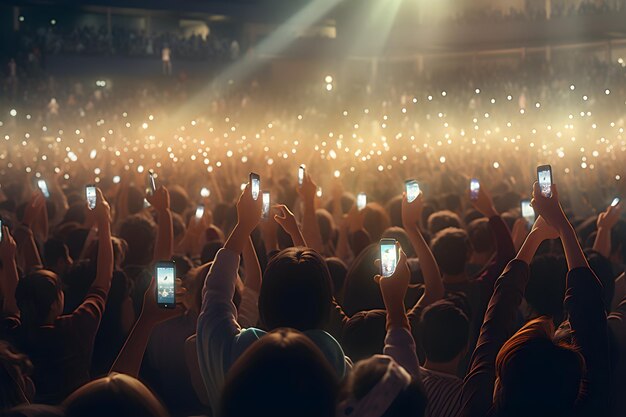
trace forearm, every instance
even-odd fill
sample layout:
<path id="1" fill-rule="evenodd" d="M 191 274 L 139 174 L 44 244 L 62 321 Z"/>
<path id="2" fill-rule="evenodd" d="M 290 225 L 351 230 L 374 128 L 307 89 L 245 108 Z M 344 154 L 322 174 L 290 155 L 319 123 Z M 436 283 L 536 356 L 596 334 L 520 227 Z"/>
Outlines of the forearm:
<path id="1" fill-rule="evenodd" d="M 15 258 L 10 259 L 2 259 L 2 272 L 0 276 L 2 279 L 2 286 L 3 308 L 2 310 L 5 315 L 10 315 L 14 316 L 19 315 L 19 309 L 15 297 L 15 291 L 19 280 Z"/>
<path id="2" fill-rule="evenodd" d="M 126 374 L 137 378 L 140 370 L 144 354 L 151 334 L 155 324 L 146 320 L 142 314 L 133 328 L 120 352 L 112 366 L 109 372 L 114 372 Z"/>
<path id="3" fill-rule="evenodd" d="M 228 249 L 237 254 L 241 254 L 248 240 L 250 233 L 243 230 L 239 224 L 237 224 L 224 244 L 224 248 Z"/>
<path id="4" fill-rule="evenodd" d="M 523 262 L 529 265 L 542 241 L 537 234 L 532 230 L 526 238 L 515 259 Z"/>
<path id="5" fill-rule="evenodd" d="M 154 261 L 170 260 L 173 254 L 173 224 L 171 210 L 166 209 L 161 211 L 157 214 L 158 218 L 158 229 L 154 255 Z"/>
<path id="6" fill-rule="evenodd" d="M 242 253 L 245 270 L 245 286 L 258 293 L 260 291 L 262 276 L 261 268 L 257 257 L 251 237 L 248 237 L 247 243 L 245 245 Z"/>
<path id="7" fill-rule="evenodd" d="M 98 238 L 98 249 L 97 272 L 95 281 L 93 282 L 93 286 L 105 289 L 108 292 L 113 274 L 114 260 L 113 248 L 111 238 L 111 230 L 109 222 L 104 223 L 99 225 Z"/>
<path id="8" fill-rule="evenodd" d="M 387 313 L 386 318 L 386 326 L 387 330 L 402 328 L 410 330 L 410 325 L 406 313 L 404 306 L 403 301 L 401 302 L 393 303 L 393 305 L 387 306 L 386 304 L 386 309 Z"/>
<path id="9" fill-rule="evenodd" d="M 568 266 L 568 270 L 570 271 L 574 269 L 584 267 L 588 268 L 589 266 L 585 256 L 581 248 L 574 230 L 570 223 L 566 221 L 564 225 L 559 230 L 560 235 L 564 250 Z"/>
<path id="10" fill-rule="evenodd" d="M 317 221 L 315 209 L 315 204 L 314 199 L 305 199 L 304 204 L 303 222 L 302 233 L 303 237 L 311 248 L 315 250 L 319 253 L 323 253 L 323 244 Z"/>
<path id="11" fill-rule="evenodd" d="M 425 289 L 423 295 L 417 303 L 421 306 L 427 306 L 438 300 L 444 298 L 445 290 L 441 277 L 440 271 L 436 261 L 428 245 L 419 231 L 416 226 L 412 229 L 407 231 L 413 247 L 418 257 L 420 265 L 424 278 Z"/>
<path id="12" fill-rule="evenodd" d="M 25 226 L 19 229 L 16 233 L 16 239 L 18 243 L 18 247 L 22 248 L 21 252 L 24 264 L 24 269 L 27 271 L 43 267 L 43 265 L 34 237 L 32 230 Z"/>
<path id="13" fill-rule="evenodd" d="M 598 229 L 595 240 L 593 246 L 593 250 L 599 253 L 605 257 L 605 258 L 609 258 L 611 250 L 611 230 L 606 228 L 601 228 Z"/>
<path id="14" fill-rule="evenodd" d="M 296 247 L 298 246 L 307 247 L 307 243 L 304 238 L 302 234 L 302 233 L 298 227 L 296 227 L 295 230 L 290 231 L 289 234 L 291 238 L 293 243 Z"/>

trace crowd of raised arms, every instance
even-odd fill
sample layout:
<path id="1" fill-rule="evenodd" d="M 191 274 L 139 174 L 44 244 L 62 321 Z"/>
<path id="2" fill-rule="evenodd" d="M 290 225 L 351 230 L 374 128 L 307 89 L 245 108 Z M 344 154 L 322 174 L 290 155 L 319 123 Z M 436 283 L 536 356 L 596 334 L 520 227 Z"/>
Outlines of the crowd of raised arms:
<path id="1" fill-rule="evenodd" d="M 275 86 L 237 81 L 219 93 L 176 82 L 167 88 L 87 85 L 86 81 L 34 80 L 17 73 L 5 81 L 0 99 L 0 304 L 0 416 L 133 417 L 197 416 L 436 417 L 620 417 L 626 415 L 626 221 L 623 217 L 626 89 L 623 65 L 585 62 L 586 76 L 569 60 L 550 64 L 473 70 L 416 79 L 404 85 L 391 81 L 352 90 L 340 75 L 300 90 L 276 92 Z"/>

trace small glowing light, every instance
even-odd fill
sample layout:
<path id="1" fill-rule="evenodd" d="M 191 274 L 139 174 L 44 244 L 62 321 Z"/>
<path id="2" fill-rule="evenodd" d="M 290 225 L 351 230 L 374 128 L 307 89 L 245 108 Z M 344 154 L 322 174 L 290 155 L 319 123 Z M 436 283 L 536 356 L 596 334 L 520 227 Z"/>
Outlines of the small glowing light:
<path id="1" fill-rule="evenodd" d="M 19 17 L 19 21 L 22 22 L 26 21 L 25 20 L 24 16 L 20 15 Z"/>
<path id="2" fill-rule="evenodd" d="M 588 100 L 588 96 L 587 95 L 583 95 L 582 99 L 584 100 L 582 101 L 587 101 Z"/>
<path id="3" fill-rule="evenodd" d="M 446 91 L 442 91 L 441 94 L 443 97 L 447 96 L 447 92 Z"/>
<path id="4" fill-rule="evenodd" d="M 148 127 L 148 125 L 145 121 L 142 125 L 143 130 L 144 129 L 147 129 Z"/>
<path id="5" fill-rule="evenodd" d="M 618 174 L 616 175 L 615 176 L 615 180 L 619 181 L 621 178 L 622 177 Z"/>
<path id="6" fill-rule="evenodd" d="M 57 23 L 55 19 L 51 19 L 50 22 L 51 25 L 56 25 L 56 23 Z"/>
<path id="7" fill-rule="evenodd" d="M 478 88 L 476 88 L 475 91 L 476 94 L 480 94 L 480 91 L 482 91 Z"/>
<path id="8" fill-rule="evenodd" d="M 333 87 L 333 85 L 329 83 L 329 84 L 326 85 L 326 90 L 328 91 L 332 91 Z"/>
<path id="9" fill-rule="evenodd" d="M 326 75 L 325 79 L 324 79 L 327 84 L 329 84 L 333 82 L 333 77 L 330 75 Z"/>
<path id="10" fill-rule="evenodd" d="M 242 183 L 240 187 L 241 191 L 245 190 L 246 186 L 246 183 Z"/>
<path id="11" fill-rule="evenodd" d="M 499 162 L 495 161 L 493 164 L 493 167 L 496 169 L 498 169 L 500 166 Z"/>
<path id="12" fill-rule="evenodd" d="M 535 105 L 536 108 L 540 108 L 541 106 L 541 105 L 538 101 Z"/>
<path id="13" fill-rule="evenodd" d="M 15 109 L 11 109 L 9 113 L 12 117 L 15 117 L 17 115 L 17 111 Z"/>
<path id="14" fill-rule="evenodd" d="M 335 178 L 339 178 L 340 176 L 340 172 L 339 170 L 335 170 L 333 175 L 334 175 Z"/>
<path id="15" fill-rule="evenodd" d="M 446 160 L 445 156 L 441 156 L 439 159 L 440 163 L 442 163 L 442 164 L 446 162 Z"/>
<path id="16" fill-rule="evenodd" d="M 489 101 L 493 104 L 497 103 L 496 102 L 495 98 L 493 98 Z"/>
<path id="17" fill-rule="evenodd" d="M 118 184 L 120 181 L 120 176 L 116 175 L 117 176 L 114 176 L 112 180 L 114 184 Z"/>
<path id="18" fill-rule="evenodd" d="M 510 101 L 512 100 L 512 96 L 511 95 L 507 95 L 507 100 Z"/>
<path id="19" fill-rule="evenodd" d="M 96 158 L 97 154 L 97 150 L 96 149 L 92 149 L 90 153 L 90 159 L 92 159 L 92 160 Z"/>
<path id="20" fill-rule="evenodd" d="M 141 165 L 140 164 L 137 168 L 137 172 L 139 173 L 143 173 L 144 171 L 144 167 Z"/>
<path id="21" fill-rule="evenodd" d="M 201 197 L 206 198 L 208 198 L 210 195 L 210 190 L 208 189 L 209 188 L 203 187 L 200 192 Z"/>
<path id="22" fill-rule="evenodd" d="M 570 90 L 573 91 L 575 90 L 575 85 L 573 84 L 570 85 Z"/>
<path id="23" fill-rule="evenodd" d="M 608 89 L 606 89 L 605 92 L 606 95 L 609 95 L 610 94 L 610 90 Z"/>

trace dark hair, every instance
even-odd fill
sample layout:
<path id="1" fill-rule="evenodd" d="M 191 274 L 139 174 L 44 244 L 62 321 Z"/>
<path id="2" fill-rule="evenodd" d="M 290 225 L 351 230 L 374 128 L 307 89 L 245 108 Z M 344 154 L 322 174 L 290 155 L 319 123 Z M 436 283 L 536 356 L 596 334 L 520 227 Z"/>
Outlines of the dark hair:
<path id="1" fill-rule="evenodd" d="M 470 250 L 470 245 L 467 233 L 463 229 L 452 227 L 448 227 L 438 232 L 433 238 L 431 242 L 431 249 L 439 267 L 442 273 L 452 275 L 457 275 L 464 272 Z"/>
<path id="2" fill-rule="evenodd" d="M 525 298 L 527 302 L 538 315 L 544 315 L 552 317 L 555 323 L 560 323 L 563 318 L 563 304 L 565 293 L 567 269 L 567 265 L 564 258 L 551 255 L 534 256 L 530 266 L 529 280 L 525 292 Z"/>
<path id="3" fill-rule="evenodd" d="M 328 321 L 332 302 L 332 285 L 329 271 L 325 261 L 317 252 L 306 248 L 289 248 L 282 251 L 272 258 L 267 265 L 261 286 L 258 303 L 261 321 L 269 330 L 280 327 L 288 327 L 303 331 L 311 329 L 321 328 Z"/>
<path id="4" fill-rule="evenodd" d="M 125 240 L 128 244 L 128 251 L 123 265 L 149 265 L 152 260 L 153 252 L 156 236 L 155 224 L 143 217 L 138 215 L 134 215 L 129 217 L 123 221 L 120 227 L 119 237 Z"/>
<path id="5" fill-rule="evenodd" d="M 324 209 L 316 209 L 316 217 L 322 240 L 323 244 L 329 243 L 333 238 L 334 233 L 335 229 L 333 217 L 329 212 Z"/>
<path id="6" fill-rule="evenodd" d="M 80 203 L 75 203 L 69 206 L 69 207 L 63 218 L 62 223 L 75 222 L 80 224 L 84 224 L 86 218 L 85 209 L 85 202 L 78 202 Z"/>
<path id="7" fill-rule="evenodd" d="M 69 251 L 67 246 L 60 239 L 50 238 L 45 242 L 43 250 L 43 254 L 44 266 L 49 269 L 56 266 L 59 260 L 69 260 Z"/>
<path id="8" fill-rule="evenodd" d="M 373 240 L 377 241 L 381 238 L 382 234 L 391 224 L 389 217 L 383 207 L 376 203 L 368 203 L 367 207 L 364 210 L 363 226 Z"/>
<path id="9" fill-rule="evenodd" d="M 138 380 L 128 375 L 114 374 L 92 381 L 78 389 L 67 398 L 63 403 L 65 410 L 65 417 L 108 417 L 112 416 L 125 417 L 168 417 L 168 412 L 150 390 Z"/>
<path id="10" fill-rule="evenodd" d="M 514 417 L 533 416 L 567 417 L 572 415 L 580 395 L 585 368 L 583 356 L 575 349 L 564 343 L 557 344 L 552 341 L 553 329 L 552 323 L 546 316 L 529 322 L 506 342 L 498 354 L 496 360 L 496 389 L 494 395 L 494 406 L 498 416 Z"/>
<path id="11" fill-rule="evenodd" d="M 182 215 L 186 211 L 190 204 L 188 195 L 185 189 L 178 185 L 172 185 L 168 187 L 168 189 L 170 196 L 170 203 L 172 211 L 177 214 Z"/>
<path id="12" fill-rule="evenodd" d="M 443 210 L 435 212 L 428 217 L 427 224 L 427 228 L 430 234 L 433 235 L 446 228 L 454 227 L 455 228 L 461 228 L 462 226 L 461 220 L 457 214 L 451 211 L 447 210 Z"/>
<path id="13" fill-rule="evenodd" d="M 472 221 L 468 224 L 467 231 L 471 246 L 472 246 L 473 250 L 479 253 L 492 252 L 495 250 L 496 244 L 494 236 L 488 219 L 483 217 Z"/>
<path id="14" fill-rule="evenodd" d="M 347 274 L 348 269 L 346 264 L 339 258 L 335 257 L 326 258 L 326 263 L 330 273 L 333 291 L 334 296 L 338 301 L 343 299 L 343 290 L 345 281 Z"/>
<path id="15" fill-rule="evenodd" d="M 145 195 L 144 191 L 134 186 L 129 186 L 127 193 L 127 207 L 129 215 L 134 215 L 143 211 L 144 207 L 144 203 Z"/>
<path id="16" fill-rule="evenodd" d="M 278 329 L 263 337 L 244 352 L 229 371 L 221 396 L 219 417 L 241 417 L 264 416 L 284 417 L 297 416 L 325 417 L 334 416 L 338 383 L 334 370 L 317 346 L 302 333 L 288 329 Z"/>
<path id="17" fill-rule="evenodd" d="M 375 309 L 374 310 L 360 311 L 351 316 L 344 326 L 341 340 L 342 346 L 346 353 L 354 362 L 366 359 L 376 354 L 383 354 L 384 342 L 386 335 L 386 310 Z"/>
<path id="18" fill-rule="evenodd" d="M 344 395 L 353 397 L 358 401 L 367 395 L 385 375 L 388 365 L 378 359 L 378 357 L 371 357 L 371 358 L 357 362 L 352 371 L 346 379 L 344 390 Z M 427 403 L 426 392 L 419 379 L 413 377 L 411 383 L 404 389 L 397 396 L 381 417 L 420 417 L 424 416 Z"/>
<path id="19" fill-rule="evenodd" d="M 452 211 L 456 211 L 461 209 L 461 199 L 459 195 L 450 193 L 445 195 L 444 195 L 442 200 L 445 209 L 448 210 Z"/>
<path id="20" fill-rule="evenodd" d="M 442 363 L 449 362 L 459 355 L 468 346 L 469 334 L 469 320 L 465 313 L 457 307 L 452 302 L 445 300 L 441 300 L 430 305 L 423 311 L 420 324 L 420 339 L 426 356 L 428 360 L 436 363 Z"/>
<path id="21" fill-rule="evenodd" d="M 73 229 L 69 231 L 67 238 L 65 241 L 68 247 L 69 252 L 71 259 L 79 259 L 85 243 L 89 233 L 89 229 L 81 227 Z"/>
<path id="22" fill-rule="evenodd" d="M 381 238 L 392 238 L 398 241 L 400 244 L 408 259 L 409 258 L 414 258 L 417 256 L 406 231 L 400 227 L 389 227 L 382 234 Z"/>
<path id="23" fill-rule="evenodd" d="M 20 311 L 22 324 L 28 329 L 32 329 L 40 326 L 44 324 L 51 310 L 53 304 L 59 299 L 59 295 L 61 291 L 59 279 L 55 273 L 48 270 L 42 269 L 31 273 L 23 278 L 19 280 L 15 293 L 17 304 Z"/>
<path id="24" fill-rule="evenodd" d="M 388 201 L 385 207 L 389 215 L 392 227 L 396 226 L 397 227 L 403 227 L 402 220 L 402 202 L 403 196 L 399 195 L 394 197 Z"/>

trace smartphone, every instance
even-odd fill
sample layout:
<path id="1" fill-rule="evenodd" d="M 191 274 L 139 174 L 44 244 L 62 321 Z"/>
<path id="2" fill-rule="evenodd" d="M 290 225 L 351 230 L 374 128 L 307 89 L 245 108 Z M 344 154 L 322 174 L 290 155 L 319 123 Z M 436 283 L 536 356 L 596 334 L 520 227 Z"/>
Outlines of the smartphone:
<path id="1" fill-rule="evenodd" d="M 155 191 L 156 193 L 156 184 L 154 176 L 154 173 L 151 171 L 148 172 L 149 180 L 149 186 L 150 194 L 154 194 Z"/>
<path id="2" fill-rule="evenodd" d="M 3 237 L 3 222 L 1 218 L 0 220 L 0 242 L 2 241 Z"/>
<path id="3" fill-rule="evenodd" d="M 521 210 L 522 216 L 530 225 L 534 224 L 535 220 L 535 214 L 534 210 L 530 204 L 530 199 L 526 199 L 521 201 Z"/>
<path id="4" fill-rule="evenodd" d="M 472 178 L 470 182 L 470 199 L 474 201 L 478 200 L 478 196 L 480 188 L 480 184 L 477 178 Z"/>
<path id="5" fill-rule="evenodd" d="M 362 192 L 357 195 L 357 206 L 358 210 L 360 210 L 364 209 L 367 203 L 367 197 L 365 193 Z"/>
<path id="6" fill-rule="evenodd" d="M 258 174 L 251 172 L 249 176 L 251 187 L 252 196 L 254 200 L 257 200 L 259 196 L 260 190 L 260 177 Z"/>
<path id="7" fill-rule="evenodd" d="M 96 189 L 95 185 L 91 184 L 85 187 L 86 198 L 89 210 L 94 210 L 96 206 Z"/>
<path id="8" fill-rule="evenodd" d="M 552 194 L 551 188 L 553 179 L 552 178 L 552 171 L 550 165 L 542 165 L 537 167 L 537 171 L 538 183 L 540 187 L 541 193 L 544 197 L 551 198 Z"/>
<path id="9" fill-rule="evenodd" d="M 157 262 L 155 267 L 156 271 L 157 289 L 157 303 L 159 307 L 171 309 L 176 308 L 175 289 L 175 284 L 176 270 L 174 262 L 168 261 Z"/>
<path id="10" fill-rule="evenodd" d="M 405 181 L 405 189 L 407 201 L 410 203 L 414 201 L 419 195 L 420 193 L 420 189 L 419 185 L 417 181 L 413 179 Z"/>
<path id="11" fill-rule="evenodd" d="M 271 203 L 270 192 L 263 192 L 262 195 L 262 218 L 265 220 L 269 218 L 270 209 L 271 205 L 269 204 Z"/>
<path id="12" fill-rule="evenodd" d="M 304 165 L 300 165 L 298 172 L 298 185 L 301 187 L 303 183 L 304 179 L 305 171 L 305 167 Z"/>
<path id="13" fill-rule="evenodd" d="M 210 191 L 207 187 L 203 187 L 200 192 L 201 197 L 206 198 L 208 198 L 210 195 Z"/>
<path id="14" fill-rule="evenodd" d="M 392 275 L 395 271 L 398 259 L 398 252 L 396 246 L 396 240 L 394 239 L 385 238 L 380 240 L 380 255 L 381 275 L 384 277 L 388 277 Z"/>
<path id="15" fill-rule="evenodd" d="M 616 206 L 620 203 L 620 199 L 619 197 L 615 197 L 611 203 L 611 207 L 615 207 Z"/>
<path id="16" fill-rule="evenodd" d="M 42 179 L 39 179 L 37 182 L 38 187 L 41 191 L 45 198 L 49 198 L 51 196 L 50 195 L 46 181 Z"/>
<path id="17" fill-rule="evenodd" d="M 203 218 L 204 212 L 204 205 L 198 205 L 195 213 L 195 217 L 198 221 Z"/>

